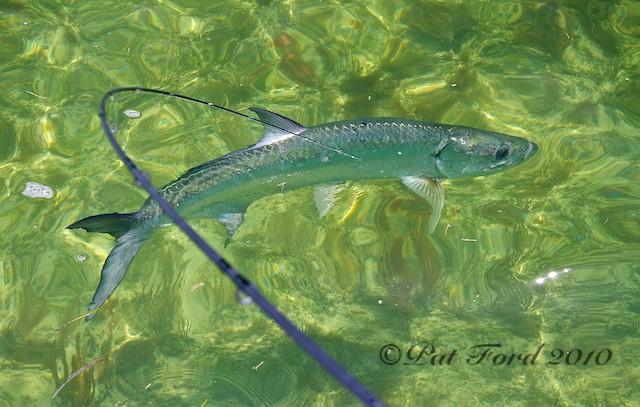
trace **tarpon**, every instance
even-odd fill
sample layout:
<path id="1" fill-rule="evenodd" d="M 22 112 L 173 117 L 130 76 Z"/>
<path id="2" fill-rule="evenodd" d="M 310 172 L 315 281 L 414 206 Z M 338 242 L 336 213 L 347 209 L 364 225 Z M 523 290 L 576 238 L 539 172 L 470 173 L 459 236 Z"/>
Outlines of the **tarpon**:
<path id="1" fill-rule="evenodd" d="M 174 181 L 159 189 L 160 194 L 184 216 L 205 216 L 219 220 L 228 230 L 226 245 L 241 225 L 246 208 L 255 200 L 273 194 L 304 187 L 314 186 L 314 200 L 320 217 L 324 217 L 331 209 L 345 181 L 399 180 L 407 187 L 430 203 L 433 210 L 427 227 L 432 232 L 436 228 L 444 203 L 444 193 L 439 179 L 489 175 L 523 162 L 537 151 L 537 145 L 525 139 L 473 128 L 393 118 L 372 118 L 334 122 L 308 128 L 276 113 L 257 108 L 251 108 L 266 125 L 264 137 L 253 146 L 233 152 L 190 169 Z M 67 228 L 82 228 L 89 232 L 109 233 L 116 238 L 115 246 L 105 261 L 98 286 L 88 309 L 92 311 L 103 304 L 119 285 L 135 255 L 153 230 L 169 222 L 156 202 L 149 197 L 137 212 L 96 215 L 75 222 Z"/>

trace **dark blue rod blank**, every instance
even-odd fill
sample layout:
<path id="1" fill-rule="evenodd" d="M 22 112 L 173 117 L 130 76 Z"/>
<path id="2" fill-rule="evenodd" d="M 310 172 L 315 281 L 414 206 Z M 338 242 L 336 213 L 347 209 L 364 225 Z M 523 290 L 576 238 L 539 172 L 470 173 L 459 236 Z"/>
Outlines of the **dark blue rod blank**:
<path id="1" fill-rule="evenodd" d="M 384 403 L 380 400 L 343 367 L 324 351 L 311 339 L 307 336 L 271 303 L 266 299 L 254 284 L 237 271 L 196 232 L 191 227 L 155 189 L 148 178 L 126 154 L 117 142 L 109 126 L 106 113 L 106 105 L 109 98 L 118 93 L 125 92 L 143 92 L 159 94 L 199 103 L 244 117 L 272 127 L 276 127 L 260 120 L 233 110 L 211 103 L 190 97 L 160 90 L 138 87 L 124 87 L 110 90 L 103 97 L 100 104 L 99 115 L 103 129 L 112 146 L 127 168 L 133 175 L 138 185 L 143 187 L 173 221 L 219 269 L 236 285 L 237 289 L 252 299 L 265 314 L 279 325 L 283 331 L 291 337 L 298 346 L 311 356 L 329 373 L 365 405 L 383 407 Z"/>

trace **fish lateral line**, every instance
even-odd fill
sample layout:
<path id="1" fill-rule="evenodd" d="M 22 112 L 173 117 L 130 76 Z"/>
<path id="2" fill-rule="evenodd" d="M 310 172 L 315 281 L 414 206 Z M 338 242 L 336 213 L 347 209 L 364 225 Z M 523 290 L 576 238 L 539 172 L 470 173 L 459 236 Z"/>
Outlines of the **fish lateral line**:
<path id="1" fill-rule="evenodd" d="M 153 93 L 176 98 L 185 100 L 197 103 L 229 113 L 233 114 L 283 132 L 290 134 L 318 146 L 329 150 L 357 161 L 363 161 L 363 159 L 351 154 L 345 152 L 339 149 L 314 140 L 260 119 L 223 106 L 196 98 L 172 92 L 163 91 L 163 90 L 140 87 L 124 87 L 113 89 L 107 93 L 112 96 L 118 93 L 129 92 L 140 92 Z"/>

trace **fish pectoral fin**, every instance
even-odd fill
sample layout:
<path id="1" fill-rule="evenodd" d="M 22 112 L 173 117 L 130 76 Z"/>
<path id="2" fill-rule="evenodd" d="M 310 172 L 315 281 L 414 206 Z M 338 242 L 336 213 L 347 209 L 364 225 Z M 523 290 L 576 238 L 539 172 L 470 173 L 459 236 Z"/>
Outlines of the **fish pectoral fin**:
<path id="1" fill-rule="evenodd" d="M 218 219 L 225 227 L 228 233 L 224 245 L 225 247 L 230 243 L 231 239 L 242 223 L 244 217 L 244 213 L 226 213 L 219 216 Z"/>
<path id="2" fill-rule="evenodd" d="M 265 131 L 262 138 L 253 147 L 258 147 L 269 144 L 291 137 L 304 131 L 306 128 L 300 124 L 286 117 L 262 108 L 253 107 L 249 109 L 257 114 L 262 122 L 266 123 L 265 127 Z"/>
<path id="3" fill-rule="evenodd" d="M 337 184 L 333 185 L 329 185 L 319 186 L 315 187 L 314 192 L 314 202 L 318 212 L 320 219 L 324 218 L 335 204 L 337 199 L 338 194 L 345 188 L 345 184 Z"/>
<path id="4" fill-rule="evenodd" d="M 415 193 L 425 199 L 431 206 L 433 210 L 431 217 L 428 224 L 431 234 L 435 229 L 441 216 L 442 210 L 444 206 L 444 190 L 440 182 L 435 178 L 412 176 L 407 176 L 402 178 L 402 183 Z"/>

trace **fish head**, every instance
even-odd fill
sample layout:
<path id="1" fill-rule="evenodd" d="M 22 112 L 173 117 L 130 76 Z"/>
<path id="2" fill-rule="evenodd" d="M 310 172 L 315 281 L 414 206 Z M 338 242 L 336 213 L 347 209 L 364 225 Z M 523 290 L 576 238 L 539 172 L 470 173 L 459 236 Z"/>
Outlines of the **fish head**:
<path id="1" fill-rule="evenodd" d="M 533 156 L 538 149 L 536 144 L 522 138 L 471 128 L 456 127 L 451 129 L 449 136 L 443 141 L 435 153 L 436 167 L 444 178 L 455 178 L 487 175 L 504 170 L 510 167 L 521 163 Z"/>

